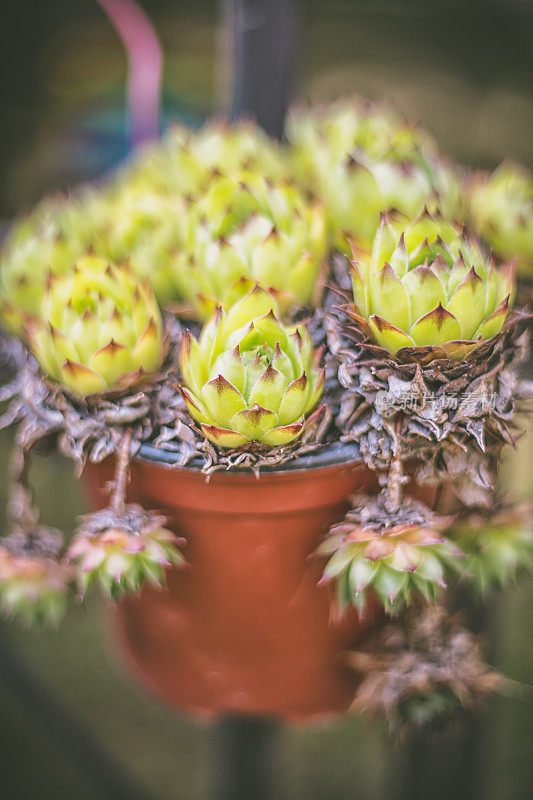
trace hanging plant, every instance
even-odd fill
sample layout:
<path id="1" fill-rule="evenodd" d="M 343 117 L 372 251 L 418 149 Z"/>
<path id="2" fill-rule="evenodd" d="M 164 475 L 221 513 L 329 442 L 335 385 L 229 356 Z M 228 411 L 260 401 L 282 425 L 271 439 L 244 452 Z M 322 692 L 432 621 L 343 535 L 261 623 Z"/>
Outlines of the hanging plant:
<path id="1" fill-rule="evenodd" d="M 161 692 L 194 711 L 271 713 L 301 719 L 348 709 L 359 682 L 354 708 L 383 711 L 397 729 L 408 719 L 423 723 L 473 702 L 504 683 L 482 661 L 479 645 L 445 610 L 455 584 L 467 584 L 477 593 L 506 584 L 532 564 L 530 523 L 494 495 L 501 448 L 516 440 L 516 419 L 527 393 L 517 371 L 526 354 L 528 314 L 514 307 L 513 255 L 528 262 L 522 227 L 528 195 L 500 174 L 485 184 L 463 183 L 463 170 L 444 161 L 428 135 L 387 110 L 344 102 L 327 109 L 291 113 L 285 145 L 272 142 L 251 124 L 207 124 L 198 133 L 179 127 L 135 157 L 107 182 L 46 203 L 13 227 L 3 251 L 0 281 L 0 317 L 8 333 L 1 362 L 11 377 L 2 390 L 2 427 L 17 425 L 8 534 L 0 543 L 0 605 L 9 615 L 42 621 L 58 621 L 71 595 L 81 601 L 93 584 L 111 598 L 136 665 Z M 91 487 L 96 510 L 82 518 L 70 542 L 41 523 L 27 480 L 28 461 L 37 446 L 68 456 Z M 388 614 L 395 623 L 363 643 Z M 341 655 L 347 650 L 358 675 L 349 676 Z M 501 202 L 500 181 L 520 202 Z M 505 223 L 494 233 L 492 206 Z M 354 261 L 344 256 L 350 239 Z"/>

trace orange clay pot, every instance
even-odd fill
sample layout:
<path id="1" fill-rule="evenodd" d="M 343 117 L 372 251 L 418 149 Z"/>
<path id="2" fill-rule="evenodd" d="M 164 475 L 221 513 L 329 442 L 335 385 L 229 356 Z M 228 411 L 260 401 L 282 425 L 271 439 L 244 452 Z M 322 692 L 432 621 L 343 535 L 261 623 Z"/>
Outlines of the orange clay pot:
<path id="1" fill-rule="evenodd" d="M 115 615 L 121 642 L 141 680 L 180 708 L 202 715 L 234 713 L 264 714 L 300 721 L 346 711 L 353 698 L 357 679 L 345 662 L 345 652 L 363 639 L 383 617 L 377 604 L 360 620 L 352 608 L 341 617 L 336 614 L 330 587 L 317 586 L 324 564 L 310 558 L 328 526 L 345 515 L 349 495 L 375 486 L 375 477 L 358 462 L 262 473 L 259 479 L 245 472 L 217 472 L 207 481 L 199 469 L 175 468 L 137 458 L 132 465 L 130 498 L 149 508 L 161 509 L 169 518 L 171 527 L 188 541 L 183 551 L 189 565 L 169 571 L 166 591 L 146 586 L 139 596 L 128 596 L 117 605 Z M 111 477 L 112 463 L 88 467 L 87 477 L 94 501 L 100 506 L 104 499 L 98 489 Z M 313 462 L 312 456 L 300 461 Z"/>

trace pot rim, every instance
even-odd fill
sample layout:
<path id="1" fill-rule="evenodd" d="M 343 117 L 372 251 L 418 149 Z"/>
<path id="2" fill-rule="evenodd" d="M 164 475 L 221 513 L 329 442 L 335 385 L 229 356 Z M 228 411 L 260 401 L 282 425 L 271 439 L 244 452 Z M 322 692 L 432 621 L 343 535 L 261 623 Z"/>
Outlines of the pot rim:
<path id="1" fill-rule="evenodd" d="M 336 466 L 361 464 L 362 460 L 359 446 L 356 442 L 345 443 L 337 441 L 323 445 L 316 451 L 305 455 L 299 456 L 293 460 L 277 466 L 264 465 L 261 469 L 261 473 L 278 474 L 297 471 L 305 471 Z M 135 459 L 162 466 L 195 472 L 201 472 L 204 463 L 200 456 L 195 456 L 185 465 L 179 464 L 179 454 L 159 448 L 149 443 L 143 443 L 136 454 Z M 254 474 L 250 467 L 232 467 L 222 471 L 226 473 Z"/>

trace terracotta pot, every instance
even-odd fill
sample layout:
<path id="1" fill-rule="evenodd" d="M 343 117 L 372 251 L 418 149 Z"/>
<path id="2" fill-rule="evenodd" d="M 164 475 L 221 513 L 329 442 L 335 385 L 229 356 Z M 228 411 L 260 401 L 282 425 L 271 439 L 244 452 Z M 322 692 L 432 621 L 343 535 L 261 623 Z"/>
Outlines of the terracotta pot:
<path id="1" fill-rule="evenodd" d="M 362 620 L 352 610 L 335 619 L 330 588 L 317 586 L 323 565 L 310 557 L 330 523 L 340 520 L 347 509 L 347 496 L 375 485 L 375 476 L 358 463 L 339 463 L 338 452 L 332 456 L 307 456 L 289 470 L 262 473 L 260 479 L 243 472 L 215 473 L 208 482 L 198 469 L 169 468 L 163 464 L 137 458 L 133 463 L 130 497 L 147 507 L 161 509 L 170 517 L 172 527 L 188 541 L 184 551 L 189 566 L 169 571 L 167 590 L 144 589 L 141 595 L 128 597 L 117 606 L 116 619 L 121 641 L 143 681 L 176 705 L 191 712 L 213 715 L 231 712 L 275 715 L 288 720 L 302 720 L 345 711 L 354 697 L 355 675 L 345 665 L 345 652 L 367 635 L 383 615 L 377 606 Z M 112 463 L 87 469 L 93 497 L 100 506 L 104 498 L 97 491 L 111 477 Z M 144 454 L 153 457 L 154 452 L 144 447 Z"/>

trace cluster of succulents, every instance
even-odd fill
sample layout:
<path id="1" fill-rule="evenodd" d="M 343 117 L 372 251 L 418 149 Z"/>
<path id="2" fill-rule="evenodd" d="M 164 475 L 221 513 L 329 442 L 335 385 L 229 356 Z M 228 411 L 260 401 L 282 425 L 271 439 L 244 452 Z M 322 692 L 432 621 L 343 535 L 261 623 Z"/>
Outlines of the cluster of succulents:
<path id="1" fill-rule="evenodd" d="M 81 464 L 114 456 L 115 472 L 109 506 L 84 518 L 72 543 L 48 552 L 36 547 L 38 524 L 32 517 L 22 545 L 19 535 L 0 542 L 0 602 L 9 613 L 40 618 L 57 618 L 75 584 L 82 596 L 93 583 L 113 597 L 139 589 L 144 580 L 163 585 L 166 570 L 182 563 L 177 540 L 162 515 L 125 502 L 129 463 L 143 442 L 174 451 L 181 464 L 197 456 L 205 467 L 274 465 L 335 442 L 357 442 L 361 461 L 387 485 L 378 496 L 356 494 L 345 517 L 330 528 L 317 552 L 324 564 L 323 584 L 336 583 L 339 607 L 379 602 L 390 615 L 444 598 L 459 575 L 480 591 L 512 581 L 533 559 L 529 520 L 505 508 L 494 518 L 493 472 L 504 444 L 514 441 L 514 417 L 521 399 L 517 366 L 524 354 L 523 313 L 515 311 L 515 265 L 524 277 L 532 268 L 532 181 L 526 171 L 505 165 L 490 176 L 471 175 L 444 160 L 429 135 L 392 112 L 343 100 L 325 109 L 296 110 L 288 116 L 285 144 L 273 142 L 252 123 L 208 123 L 196 133 L 178 125 L 159 143 L 141 150 L 107 182 L 43 203 L 10 231 L 1 255 L 0 318 L 5 329 L 20 340 L 24 355 L 17 378 L 2 396 L 15 398 L 4 420 L 20 422 L 23 461 L 43 438 Z M 456 521 L 405 495 L 403 461 L 418 465 L 416 479 L 449 484 L 463 505 Z M 452 636 L 439 615 L 434 618 L 436 666 L 446 698 L 459 696 L 462 684 L 455 684 L 463 639 Z M 409 633 L 398 645 L 403 674 L 388 668 L 379 677 L 380 697 L 394 680 L 399 705 L 429 707 L 417 681 L 409 683 L 407 651 L 419 646 Z M 468 687 L 491 682 L 470 641 L 466 651 L 472 667 Z M 360 693 L 371 707 L 379 704 L 367 678 Z M 443 660 L 448 640 L 456 656 L 450 672 Z M 27 478 L 20 468 L 19 489 Z"/>
<path id="2" fill-rule="evenodd" d="M 429 136 L 420 128 L 409 123 L 393 112 L 374 107 L 358 106 L 352 102 L 339 102 L 318 111 L 310 109 L 296 111 L 288 116 L 287 134 L 292 150 L 294 168 L 301 181 L 325 200 L 337 241 L 341 246 L 346 237 L 364 250 L 369 247 L 379 225 L 381 212 L 386 209 L 395 209 L 414 219 L 425 207 L 440 208 L 450 219 L 461 215 L 460 177 L 457 171 L 443 161 Z"/>

